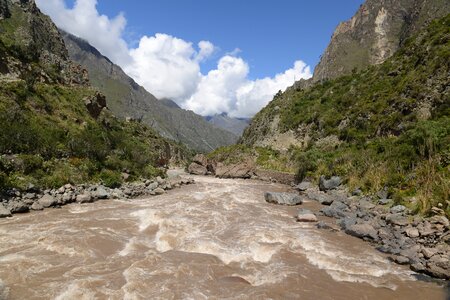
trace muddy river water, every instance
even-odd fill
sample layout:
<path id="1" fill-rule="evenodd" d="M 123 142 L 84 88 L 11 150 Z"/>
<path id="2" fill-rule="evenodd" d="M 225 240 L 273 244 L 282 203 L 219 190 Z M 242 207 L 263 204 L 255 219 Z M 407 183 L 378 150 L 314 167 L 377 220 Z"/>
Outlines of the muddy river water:
<path id="1" fill-rule="evenodd" d="M 312 224 L 297 223 L 294 218 L 297 208 L 278 206 L 265 203 L 263 196 L 264 191 L 284 191 L 286 186 L 249 180 L 222 180 L 209 177 L 196 177 L 196 184 L 173 190 L 162 196 L 127 201 L 105 200 L 90 204 L 72 204 L 59 209 L 51 209 L 0 220 L 0 299 L 401 299 L 446 299 L 446 289 L 435 283 L 418 280 L 408 268 L 391 263 L 387 257 L 359 239 L 341 233 L 318 229 Z M 302 206 L 317 210 L 315 202 L 307 202 Z"/>

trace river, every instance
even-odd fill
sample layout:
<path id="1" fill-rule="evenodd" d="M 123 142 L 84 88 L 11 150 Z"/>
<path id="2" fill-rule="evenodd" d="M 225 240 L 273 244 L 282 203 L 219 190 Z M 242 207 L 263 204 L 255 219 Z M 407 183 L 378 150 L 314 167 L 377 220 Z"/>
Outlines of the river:
<path id="1" fill-rule="evenodd" d="M 297 223 L 294 218 L 297 208 L 280 206 L 265 203 L 263 195 L 264 191 L 285 191 L 287 186 L 250 180 L 223 180 L 210 177 L 196 177 L 196 184 L 170 191 L 165 195 L 128 201 L 106 200 L 90 204 L 73 204 L 60 208 L 20 215 L 0 221 L 0 299 L 312 299 L 445 299 L 445 289 L 437 284 L 418 280 L 408 268 L 391 263 L 385 255 L 372 248 L 368 243 L 340 232 L 316 229 L 314 224 Z M 317 211 L 317 202 L 306 202 L 301 206 Z"/>

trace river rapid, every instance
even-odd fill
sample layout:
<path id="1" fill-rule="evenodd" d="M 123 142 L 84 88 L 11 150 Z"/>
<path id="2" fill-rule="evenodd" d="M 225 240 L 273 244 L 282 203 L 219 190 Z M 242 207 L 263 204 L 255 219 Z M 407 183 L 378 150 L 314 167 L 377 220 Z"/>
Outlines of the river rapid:
<path id="1" fill-rule="evenodd" d="M 0 299 L 312 299 L 446 299 L 445 288 L 437 284 L 418 280 L 408 268 L 391 263 L 385 255 L 372 248 L 368 243 L 340 232 L 317 229 L 314 224 L 297 223 L 294 217 L 298 208 L 273 205 L 265 202 L 263 195 L 265 191 L 287 191 L 287 186 L 250 180 L 223 180 L 210 177 L 195 177 L 196 184 L 173 190 L 161 196 L 128 201 L 106 200 L 90 204 L 71 204 L 59 209 L 49 209 L 0 220 Z M 301 206 L 317 211 L 317 203 L 308 201 Z"/>

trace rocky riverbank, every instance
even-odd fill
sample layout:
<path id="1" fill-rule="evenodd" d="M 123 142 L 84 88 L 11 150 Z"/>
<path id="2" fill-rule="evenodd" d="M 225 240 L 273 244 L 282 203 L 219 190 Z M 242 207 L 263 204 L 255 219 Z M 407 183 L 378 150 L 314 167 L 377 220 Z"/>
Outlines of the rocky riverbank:
<path id="1" fill-rule="evenodd" d="M 17 190 L 10 190 L 7 195 L 0 200 L 0 218 L 5 217 L 9 217 L 17 213 L 26 213 L 33 210 L 37 211 L 52 207 L 59 207 L 71 203 L 89 203 L 106 199 L 128 199 L 146 196 L 160 195 L 171 189 L 194 183 L 193 179 L 185 179 L 177 176 L 173 178 L 165 179 L 158 177 L 153 180 L 148 180 L 130 183 L 127 183 L 118 188 L 109 188 L 101 184 L 95 185 L 84 184 L 82 185 L 75 185 L 67 184 L 57 189 L 51 189 L 42 191 L 32 186 L 30 186 L 26 192 L 21 192 Z"/>
<path id="2" fill-rule="evenodd" d="M 437 207 L 433 208 L 434 215 L 427 218 L 415 214 L 403 205 L 395 205 L 391 199 L 387 199 L 385 194 L 381 193 L 375 197 L 361 196 L 359 189 L 350 194 L 342 184 L 338 176 L 327 180 L 322 177 L 318 187 L 308 182 L 303 182 L 295 187 L 303 198 L 318 201 L 323 207 L 315 214 L 338 219 L 334 222 L 319 221 L 316 227 L 331 230 L 339 230 L 372 243 L 379 251 L 390 254 L 390 258 L 396 263 L 409 266 L 414 271 L 426 274 L 436 278 L 450 280 L 450 230 L 449 221 L 442 210 Z M 297 217 L 298 221 L 305 220 L 305 212 L 302 208 Z M 314 220 L 309 210 L 307 221 Z"/>

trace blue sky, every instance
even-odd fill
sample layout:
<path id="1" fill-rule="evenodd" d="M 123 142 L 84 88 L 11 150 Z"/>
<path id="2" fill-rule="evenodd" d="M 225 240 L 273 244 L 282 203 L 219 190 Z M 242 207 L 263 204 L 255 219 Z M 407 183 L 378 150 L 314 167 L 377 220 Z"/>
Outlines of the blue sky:
<path id="1" fill-rule="evenodd" d="M 271 1 L 267 0 L 254 1 L 171 0 L 36 0 L 40 9 L 51 17 L 58 27 L 86 40 L 123 69 L 128 75 L 158 98 L 169 98 L 175 101 L 182 107 L 203 115 L 219 114 L 225 112 L 234 117 L 251 117 L 267 104 L 279 90 L 284 90 L 297 80 L 310 78 L 314 68 L 327 45 L 334 30 L 339 22 L 348 20 L 357 10 L 364 0 L 347 0 L 343 1 L 329 0 L 302 1 L 286 0 Z"/>
<path id="2" fill-rule="evenodd" d="M 326 47 L 337 24 L 352 17 L 364 0 L 316 0 L 312 1 L 298 0 L 266 0 L 252 1 L 234 0 L 222 1 L 200 0 L 158 0 L 144 1 L 140 0 L 110 1 L 99 0 L 97 8 L 100 12 L 110 16 L 115 16 L 120 12 L 124 12 L 128 25 L 127 42 L 137 42 L 139 37 L 143 34 L 151 35 L 158 32 L 166 33 L 193 42 L 207 39 L 220 48 L 222 52 L 216 53 L 216 58 L 225 52 L 238 48 L 242 50 L 241 55 L 250 65 L 250 75 L 252 79 L 267 76 L 271 76 L 290 67 L 295 60 L 300 59 L 313 67 L 318 63 L 320 56 Z M 210 59 L 203 67 L 209 70 L 215 66 L 214 59 Z"/>

